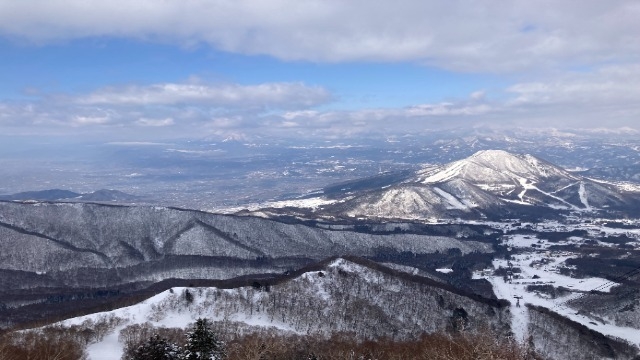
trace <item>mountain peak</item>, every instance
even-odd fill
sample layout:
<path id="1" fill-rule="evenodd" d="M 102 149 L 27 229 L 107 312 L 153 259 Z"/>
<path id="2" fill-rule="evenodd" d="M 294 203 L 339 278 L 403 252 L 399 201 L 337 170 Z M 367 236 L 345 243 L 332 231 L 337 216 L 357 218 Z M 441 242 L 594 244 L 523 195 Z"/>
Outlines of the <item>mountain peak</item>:
<path id="1" fill-rule="evenodd" d="M 456 178 L 461 178 L 476 183 L 495 183 L 512 182 L 519 183 L 521 178 L 533 181 L 544 178 L 555 177 L 573 177 L 562 169 L 528 154 L 515 154 L 502 150 L 481 150 L 465 159 L 453 162 L 434 169 L 432 168 L 419 173 L 419 182 L 426 184 L 432 184 L 446 182 Z"/>
<path id="2" fill-rule="evenodd" d="M 475 153 L 466 159 L 481 159 L 491 161 L 507 158 L 513 157 L 517 157 L 516 155 L 507 151 L 503 150 L 495 150 L 492 149 L 488 150 L 481 150 Z"/>

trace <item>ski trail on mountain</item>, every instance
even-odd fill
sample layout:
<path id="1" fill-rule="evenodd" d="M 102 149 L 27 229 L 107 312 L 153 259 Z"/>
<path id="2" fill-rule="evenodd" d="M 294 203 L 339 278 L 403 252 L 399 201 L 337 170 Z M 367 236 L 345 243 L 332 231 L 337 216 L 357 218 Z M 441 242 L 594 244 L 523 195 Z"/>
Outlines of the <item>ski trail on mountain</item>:
<path id="1" fill-rule="evenodd" d="M 586 190 L 584 184 L 584 182 L 580 182 L 579 193 L 580 200 L 585 207 L 585 210 L 589 211 L 592 210 L 591 206 L 589 205 Z"/>
<path id="2" fill-rule="evenodd" d="M 520 199 L 522 200 L 527 190 L 535 190 L 545 195 L 561 202 L 565 204 L 574 210 L 579 210 L 579 208 L 563 199 L 550 193 L 544 191 L 535 186 L 535 182 L 528 183 L 529 180 L 525 178 L 519 178 L 519 182 L 524 189 L 522 193 L 519 194 Z"/>
<path id="3" fill-rule="evenodd" d="M 468 206 L 459 201 L 456 197 L 449 193 L 437 187 L 432 188 L 448 202 L 452 209 L 464 210 L 468 210 Z"/>
<path id="4" fill-rule="evenodd" d="M 514 285 L 504 282 L 500 277 L 491 277 L 486 279 L 492 284 L 496 296 L 500 299 L 505 299 L 509 300 L 511 304 L 510 308 L 511 318 L 511 327 L 515 340 L 523 345 L 528 337 L 529 314 L 524 302 L 520 303 L 514 300 L 514 297 L 520 295 L 521 291 Z"/>

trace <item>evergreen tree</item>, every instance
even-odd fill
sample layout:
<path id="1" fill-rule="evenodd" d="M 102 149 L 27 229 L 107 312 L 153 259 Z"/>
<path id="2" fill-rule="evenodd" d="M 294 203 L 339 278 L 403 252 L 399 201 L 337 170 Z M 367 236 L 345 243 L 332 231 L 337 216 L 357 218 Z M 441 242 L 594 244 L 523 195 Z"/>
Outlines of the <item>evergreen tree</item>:
<path id="1" fill-rule="evenodd" d="M 184 359 L 189 360 L 217 360 L 226 359 L 227 356 L 224 342 L 218 340 L 211 328 L 211 326 L 207 319 L 198 318 L 192 331 L 187 333 L 187 345 L 185 346 Z"/>
<path id="2" fill-rule="evenodd" d="M 187 289 L 184 292 L 185 301 L 189 304 L 193 303 L 194 298 L 192 293 Z"/>
<path id="3" fill-rule="evenodd" d="M 131 355 L 125 358 L 132 360 L 181 360 L 182 358 L 181 350 L 177 345 L 170 343 L 165 339 L 161 338 L 157 334 L 153 336 L 146 342 L 134 350 Z"/>

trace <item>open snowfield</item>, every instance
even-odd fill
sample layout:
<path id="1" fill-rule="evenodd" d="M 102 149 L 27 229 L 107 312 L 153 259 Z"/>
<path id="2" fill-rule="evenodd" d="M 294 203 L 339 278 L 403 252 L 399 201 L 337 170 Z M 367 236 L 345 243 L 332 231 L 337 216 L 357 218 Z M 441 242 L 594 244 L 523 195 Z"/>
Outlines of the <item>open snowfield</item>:
<path id="1" fill-rule="evenodd" d="M 216 316 L 211 312 L 191 311 L 192 308 L 205 309 L 209 306 L 204 303 L 208 300 L 208 296 L 194 296 L 192 304 L 188 307 L 176 305 L 182 302 L 184 292 L 187 288 L 172 288 L 135 305 L 107 312 L 98 313 L 70 319 L 59 323 L 65 326 L 79 325 L 86 321 L 97 322 L 101 319 L 112 317 L 121 318 L 124 322 L 104 337 L 101 341 L 88 345 L 87 350 L 89 360 L 119 360 L 123 353 L 123 344 L 118 338 L 121 330 L 130 325 L 149 323 L 155 327 L 186 328 L 196 321 L 201 316 L 213 321 L 222 320 L 221 316 Z M 267 328 L 277 328 L 284 331 L 294 331 L 289 327 L 276 321 L 272 321 L 262 316 L 255 314 L 251 316 L 244 314 L 233 314 L 225 320 L 241 322 L 251 326 Z M 216 288 L 189 288 L 192 293 L 205 292 L 211 293 Z M 233 290 L 219 290 L 223 291 L 235 291 Z"/>
<path id="2" fill-rule="evenodd" d="M 533 236 L 517 235 L 506 238 L 505 244 L 513 248 L 527 248 L 532 249 L 530 245 L 537 244 L 539 248 L 512 256 L 511 260 L 497 259 L 493 261 L 494 269 L 519 269 L 521 272 L 513 271 L 513 277 L 492 275 L 493 268 L 474 274 L 474 278 L 484 278 L 490 282 L 497 297 L 511 301 L 512 327 L 517 340 L 524 342 L 528 337 L 528 313 L 525 304 L 529 304 L 545 307 L 602 334 L 623 339 L 640 347 L 640 333 L 638 329 L 616 326 L 611 320 L 604 318 L 591 318 L 570 307 L 567 302 L 593 290 L 601 292 L 608 292 L 614 286 L 619 284 L 606 279 L 596 278 L 577 279 L 560 274 L 559 269 L 573 254 L 547 250 L 548 244 Z M 554 298 L 548 294 L 527 291 L 528 285 L 551 285 L 557 288 L 561 287 L 569 290 L 569 294 L 564 294 Z M 579 242 L 580 239 L 570 239 L 571 242 Z"/>
<path id="3" fill-rule="evenodd" d="M 96 322 L 101 318 L 114 316 L 126 320 L 125 324 L 116 327 L 114 331 L 106 335 L 101 341 L 89 345 L 87 349 L 89 360 L 116 360 L 121 358 L 123 350 L 123 344 L 118 341 L 118 336 L 121 330 L 129 325 L 136 324 L 141 324 L 149 321 L 156 326 L 177 327 L 185 327 L 189 324 L 195 321 L 190 313 L 174 313 L 164 318 L 157 321 L 150 321 L 156 305 L 164 301 L 171 295 L 170 291 L 165 291 L 138 304 L 108 312 L 103 312 L 80 317 L 74 318 L 61 322 L 64 326 L 79 325 L 88 320 Z M 176 288 L 173 293 L 181 290 Z"/>

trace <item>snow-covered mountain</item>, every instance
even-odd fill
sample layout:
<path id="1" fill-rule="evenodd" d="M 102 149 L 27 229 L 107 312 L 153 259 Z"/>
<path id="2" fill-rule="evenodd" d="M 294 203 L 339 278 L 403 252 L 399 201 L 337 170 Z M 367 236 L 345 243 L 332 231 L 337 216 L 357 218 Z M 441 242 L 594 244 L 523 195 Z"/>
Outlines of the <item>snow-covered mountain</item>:
<path id="1" fill-rule="evenodd" d="M 314 209 L 313 214 L 320 217 L 405 219 L 488 218 L 518 217 L 523 215 L 552 216 L 560 211 L 636 211 L 640 202 L 640 193 L 619 184 L 593 180 L 565 170 L 551 163 L 528 154 L 514 154 L 501 150 L 482 150 L 467 158 L 440 166 L 430 166 L 398 178 L 384 186 L 372 189 L 365 186 L 369 179 L 363 179 L 361 184 L 350 182 L 351 188 L 366 189 L 339 193 L 333 192 L 325 195 L 333 198 L 334 202 Z M 268 209 L 262 213 L 282 213 L 287 211 Z"/>
<path id="2" fill-rule="evenodd" d="M 53 309 L 50 297 L 75 291 L 90 292 L 96 288 L 140 289 L 165 279 L 229 279 L 252 274 L 279 274 L 328 257 L 353 254 L 374 258 L 380 254 L 414 254 L 419 256 L 454 251 L 461 255 L 493 252 L 491 244 L 480 238 L 488 231 L 485 227 L 476 227 L 452 225 L 449 230 L 440 228 L 411 230 L 410 225 L 397 224 L 388 229 L 383 226 L 374 229 L 349 227 L 313 226 L 301 222 L 287 223 L 254 217 L 228 216 L 181 209 L 143 206 L 106 205 L 87 203 L 25 203 L 0 201 L 0 320 L 8 322 L 30 316 L 30 309 L 20 310 L 25 305 L 39 304 L 45 312 Z M 5 308 L 5 299 L 11 299 L 11 308 Z M 406 231 L 396 231 L 396 227 L 404 227 Z M 480 241 L 466 239 L 472 236 Z M 69 299 L 78 299 L 70 294 Z"/>
<path id="3" fill-rule="evenodd" d="M 286 279 L 267 287 L 257 283 L 252 286 L 224 289 L 212 287 L 188 288 L 174 288 L 160 293 L 141 303 L 109 312 L 90 315 L 64 321 L 64 325 L 79 325 L 91 320 L 92 324 L 101 319 L 118 319 L 117 326 L 101 341 L 89 346 L 90 359 L 98 359 L 110 348 L 109 354 L 117 353 L 122 346 L 118 341 L 118 332 L 131 325 L 147 323 L 154 326 L 185 327 L 201 316 L 214 321 L 214 327 L 236 335 L 268 330 L 287 335 L 314 335 L 325 337 L 344 332 L 351 333 L 361 340 L 387 337 L 402 340 L 414 339 L 425 333 L 442 333 L 460 331 L 490 330 L 498 336 L 507 336 L 510 332 L 510 316 L 508 302 L 468 294 L 432 280 L 399 272 L 359 258 L 333 258 L 311 266 Z"/>
<path id="4" fill-rule="evenodd" d="M 475 193 L 475 188 L 479 188 L 505 201 L 526 205 L 534 205 L 573 210 L 590 210 L 594 207 L 598 208 L 624 205 L 627 199 L 621 189 L 612 184 L 598 183 L 567 171 L 546 161 L 527 154 L 519 155 L 500 150 L 484 150 L 476 153 L 468 158 L 433 169 L 420 170 L 414 180 L 420 183 L 436 187 L 440 185 L 451 189 L 452 195 L 462 203 Z M 441 194 L 447 198 L 451 196 Z"/>
<path id="5" fill-rule="evenodd" d="M 427 184 L 435 184 L 445 182 L 455 178 L 462 179 L 476 183 L 509 183 L 525 178 L 532 180 L 546 180 L 554 178 L 559 178 L 569 180 L 578 180 L 575 176 L 547 162 L 530 155 L 517 155 L 501 150 L 482 150 L 465 159 L 453 162 L 437 168 L 418 171 L 418 181 Z"/>
<path id="6" fill-rule="evenodd" d="M 161 292 L 142 302 L 115 310 L 73 318 L 62 322 L 62 326 L 81 326 L 109 323 L 101 337 L 95 339 L 87 346 L 90 360 L 117 358 L 124 344 L 124 333 L 145 328 L 155 329 L 164 327 L 183 328 L 201 317 L 211 320 L 222 338 L 231 341 L 240 336 L 253 333 L 326 337 L 347 332 L 359 340 L 374 340 L 386 337 L 397 341 L 414 339 L 423 334 L 471 333 L 480 331 L 499 338 L 510 336 L 529 347 L 544 359 L 584 359 L 591 358 L 634 359 L 638 352 L 635 342 L 596 332 L 542 307 L 526 306 L 464 293 L 447 285 L 419 276 L 408 274 L 355 257 L 331 258 L 306 268 L 282 280 L 270 284 L 258 283 L 248 286 L 221 289 L 215 287 L 173 288 Z M 632 333 L 627 338 L 636 339 Z"/>

